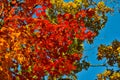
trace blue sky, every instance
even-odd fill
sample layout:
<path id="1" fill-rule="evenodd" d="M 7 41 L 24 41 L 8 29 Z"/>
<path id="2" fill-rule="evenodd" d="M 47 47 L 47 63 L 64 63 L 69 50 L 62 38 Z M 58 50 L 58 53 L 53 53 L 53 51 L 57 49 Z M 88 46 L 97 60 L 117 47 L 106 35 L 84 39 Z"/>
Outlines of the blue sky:
<path id="1" fill-rule="evenodd" d="M 102 64 L 104 61 L 105 60 L 101 61 L 97 61 L 97 49 L 100 44 L 104 44 L 109 45 L 112 41 L 116 39 L 120 41 L 120 13 L 116 12 L 115 11 L 114 15 L 108 14 L 108 20 L 105 26 L 100 32 L 100 33 L 95 39 L 93 44 L 90 44 L 92 45 L 86 43 L 84 44 L 85 48 L 86 51 L 84 51 L 84 55 L 87 55 L 88 57 L 88 61 L 89 61 L 93 64 Z M 98 73 L 101 73 L 107 68 L 103 67 L 91 67 L 87 70 L 88 71 L 84 70 L 81 72 L 77 74 L 78 80 L 89 80 L 87 79 L 91 80 L 95 80 L 96 76 Z"/>

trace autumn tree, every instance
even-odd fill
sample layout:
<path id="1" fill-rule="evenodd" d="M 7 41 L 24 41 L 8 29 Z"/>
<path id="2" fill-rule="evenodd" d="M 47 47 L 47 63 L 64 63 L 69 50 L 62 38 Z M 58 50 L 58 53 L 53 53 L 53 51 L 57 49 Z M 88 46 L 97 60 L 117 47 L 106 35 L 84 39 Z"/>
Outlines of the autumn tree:
<path id="1" fill-rule="evenodd" d="M 79 72 L 83 69 L 88 69 L 91 64 L 85 61 L 81 61 L 81 59 L 84 54 L 83 55 L 84 47 L 83 42 L 86 41 L 91 44 L 96 36 L 99 35 L 99 30 L 100 30 L 104 27 L 106 22 L 107 22 L 107 18 L 106 14 L 109 12 L 113 11 L 112 9 L 105 5 L 104 1 L 99 0 L 99 2 L 92 0 L 75 0 L 67 2 L 63 0 L 1 0 L 0 3 L 0 75 L 1 73 L 0 78 L 2 80 L 40 80 L 44 79 L 45 76 L 48 76 L 48 80 L 57 80 L 57 79 L 61 80 L 64 75 L 71 79 L 76 79 L 76 78 L 75 74 Z M 113 56 L 111 55 L 104 54 L 104 50 L 102 50 L 105 46 L 105 49 L 109 50 L 110 49 L 116 50 L 120 49 L 118 47 L 114 49 L 111 46 L 110 48 L 106 46 L 102 45 L 99 48 L 98 56 L 98 60 L 101 60 L 105 56 L 108 60 L 108 64 L 112 66 L 114 62 L 119 64 L 119 58 L 115 59 L 115 62 L 111 57 Z M 101 73 L 98 77 L 99 80 L 103 79 L 101 78 Z M 120 55 L 115 53 L 115 57 Z M 116 74 L 112 74 L 110 75 L 114 75 Z"/>

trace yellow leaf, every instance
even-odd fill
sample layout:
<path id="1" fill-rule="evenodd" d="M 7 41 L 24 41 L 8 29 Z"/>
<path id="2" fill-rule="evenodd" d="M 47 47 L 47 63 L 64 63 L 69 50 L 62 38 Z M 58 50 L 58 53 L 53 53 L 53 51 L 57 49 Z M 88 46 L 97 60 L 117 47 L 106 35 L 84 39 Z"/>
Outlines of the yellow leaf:
<path id="1" fill-rule="evenodd" d="M 117 50 L 120 54 L 120 47 L 118 47 Z"/>
<path id="2" fill-rule="evenodd" d="M 17 38 L 20 36 L 21 32 L 17 32 L 19 33 L 14 33 Z"/>
<path id="3" fill-rule="evenodd" d="M 2 31 L 6 30 L 8 28 L 2 27 L 1 30 Z"/>
<path id="4" fill-rule="evenodd" d="M 7 40 L 5 40 L 2 38 L 0 38 L 0 45 L 3 46 L 6 41 Z"/>
<path id="5" fill-rule="evenodd" d="M 14 29 L 10 27 L 8 28 L 10 31 L 14 31 Z"/>
<path id="6" fill-rule="evenodd" d="M 101 9 L 105 7 L 105 5 L 103 1 L 100 1 L 97 5 L 98 8 Z"/>
<path id="7" fill-rule="evenodd" d="M 4 70 L 3 69 L 0 65 L 0 71 Z"/>
<path id="8" fill-rule="evenodd" d="M 74 2 L 81 3 L 82 3 L 83 0 L 74 0 Z"/>
<path id="9" fill-rule="evenodd" d="M 50 0 L 50 3 L 55 4 L 55 0 Z"/>
<path id="10" fill-rule="evenodd" d="M 5 55 L 5 59 L 8 59 L 10 57 L 10 53 L 6 53 Z"/>
<path id="11" fill-rule="evenodd" d="M 18 62 L 21 64 L 22 64 L 22 63 L 25 59 L 23 55 L 22 54 L 18 54 L 17 57 Z"/>

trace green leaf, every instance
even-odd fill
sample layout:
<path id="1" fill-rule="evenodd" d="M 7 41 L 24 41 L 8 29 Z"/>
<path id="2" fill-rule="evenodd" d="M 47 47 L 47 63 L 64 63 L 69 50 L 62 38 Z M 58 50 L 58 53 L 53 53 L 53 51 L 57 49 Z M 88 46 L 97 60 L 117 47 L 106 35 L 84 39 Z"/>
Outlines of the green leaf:
<path id="1" fill-rule="evenodd" d="M 35 75 L 31 78 L 37 79 L 39 77 Z"/>
<path id="2" fill-rule="evenodd" d="M 16 75 L 16 80 L 20 80 L 21 79 L 17 76 Z"/>
<path id="3" fill-rule="evenodd" d="M 32 66 L 29 66 L 28 69 L 29 74 L 32 70 Z"/>
<path id="4" fill-rule="evenodd" d="M 77 45 L 78 45 L 78 39 L 76 38 L 74 38 L 74 44 Z"/>

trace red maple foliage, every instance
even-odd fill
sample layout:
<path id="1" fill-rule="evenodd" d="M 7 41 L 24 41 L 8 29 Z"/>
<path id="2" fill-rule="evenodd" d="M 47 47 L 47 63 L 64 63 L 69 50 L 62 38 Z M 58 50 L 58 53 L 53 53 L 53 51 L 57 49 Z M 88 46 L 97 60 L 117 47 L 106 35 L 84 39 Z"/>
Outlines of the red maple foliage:
<path id="1" fill-rule="evenodd" d="M 85 18 L 92 18 L 93 15 L 95 15 L 95 11 L 92 9 L 86 9 L 80 10 L 74 15 L 70 13 L 59 14 L 55 15 L 57 23 L 53 23 L 49 20 L 49 16 L 47 15 L 47 11 L 48 9 L 52 9 L 52 5 L 49 0 L 30 0 L 20 1 L 14 0 L 10 1 L 6 0 L 2 0 L 0 3 L 1 8 L 0 15 L 1 21 L 4 21 L 1 23 L 0 36 L 0 72 L 0 76 L 4 77 L 4 80 L 9 79 L 7 80 L 11 80 L 14 78 L 18 77 L 20 80 L 27 79 L 33 80 L 36 77 L 38 80 L 47 75 L 49 75 L 53 77 L 58 77 L 62 75 L 69 74 L 73 71 L 77 69 L 76 62 L 80 62 L 79 61 L 82 57 L 82 53 L 78 51 L 72 51 L 70 54 L 70 50 L 71 50 L 77 46 L 73 46 L 71 49 L 70 46 L 74 44 L 74 40 L 77 39 L 77 41 L 81 44 L 86 40 L 92 40 L 96 36 L 96 32 L 91 30 L 90 29 L 86 27 L 86 23 Z M 20 64 L 21 66 L 20 70 L 17 69 Z M 7 77 L 4 76 L 7 75 Z M 55 14 L 50 14 L 53 15 Z"/>

